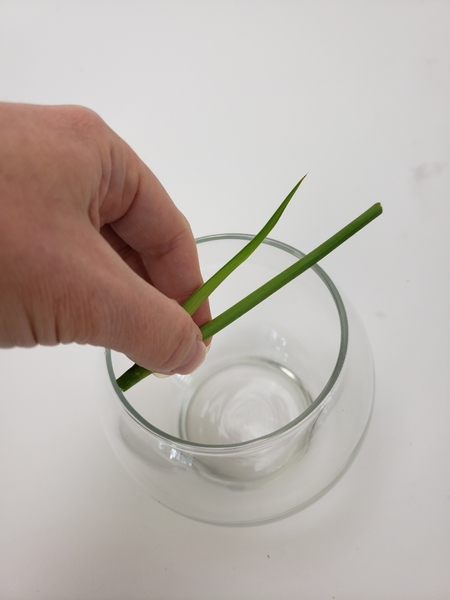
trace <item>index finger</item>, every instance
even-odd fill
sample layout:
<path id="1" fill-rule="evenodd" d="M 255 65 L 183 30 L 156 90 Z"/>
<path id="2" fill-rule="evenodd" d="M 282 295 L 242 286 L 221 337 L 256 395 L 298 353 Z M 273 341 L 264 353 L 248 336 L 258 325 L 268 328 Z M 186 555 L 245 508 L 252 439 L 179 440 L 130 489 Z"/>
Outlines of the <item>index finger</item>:
<path id="1" fill-rule="evenodd" d="M 198 261 L 198 256 L 195 241 L 189 224 L 154 174 L 120 138 L 112 140 L 113 148 L 110 153 L 111 159 L 109 185 L 100 204 L 99 216 L 101 225 L 108 223 L 124 242 L 140 254 L 153 285 L 164 294 L 180 303 L 184 303 L 203 282 Z M 195 315 L 194 319 L 199 327 L 211 319 L 209 304 L 205 302 Z"/>

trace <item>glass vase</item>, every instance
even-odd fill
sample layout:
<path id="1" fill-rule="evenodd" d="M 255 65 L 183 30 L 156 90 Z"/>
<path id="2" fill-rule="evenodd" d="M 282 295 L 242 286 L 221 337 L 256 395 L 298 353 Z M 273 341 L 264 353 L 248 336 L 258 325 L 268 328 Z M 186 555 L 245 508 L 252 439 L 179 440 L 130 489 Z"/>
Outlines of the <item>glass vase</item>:
<path id="1" fill-rule="evenodd" d="M 114 381 L 132 364 L 126 356 L 106 350 L 107 393 L 102 396 L 101 409 L 106 434 L 118 458 L 130 474 L 154 499 L 177 512 L 197 520 L 224 525 L 255 524 L 283 517 L 308 505 L 327 491 L 345 470 L 357 452 L 370 418 L 374 392 L 374 374 L 370 347 L 362 325 L 350 303 L 344 299 L 332 281 L 319 266 L 315 266 L 215 336 L 205 363 L 193 374 L 166 378 L 148 377 L 123 394 Z M 298 250 L 268 238 L 210 297 L 212 315 L 217 315 L 303 256 Z M 197 244 L 202 271 L 205 280 L 219 269 L 252 238 L 246 235 L 230 234 L 199 238 Z"/>

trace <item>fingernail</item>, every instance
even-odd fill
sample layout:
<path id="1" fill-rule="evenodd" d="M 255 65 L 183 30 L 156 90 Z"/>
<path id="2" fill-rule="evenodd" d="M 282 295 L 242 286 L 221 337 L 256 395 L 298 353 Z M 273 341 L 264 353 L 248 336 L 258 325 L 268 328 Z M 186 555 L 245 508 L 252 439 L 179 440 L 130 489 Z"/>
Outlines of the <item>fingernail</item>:
<path id="1" fill-rule="evenodd" d="M 165 374 L 161 373 L 153 372 L 153 376 L 157 377 L 158 378 L 166 378 L 171 376 L 172 375 L 171 373 Z"/>
<path id="2" fill-rule="evenodd" d="M 202 364 L 206 357 L 206 347 L 201 339 L 197 338 L 196 344 L 193 351 L 191 355 L 188 359 L 186 363 L 175 369 L 174 368 L 174 372 L 178 374 L 187 374 L 192 372 L 196 369 Z"/>

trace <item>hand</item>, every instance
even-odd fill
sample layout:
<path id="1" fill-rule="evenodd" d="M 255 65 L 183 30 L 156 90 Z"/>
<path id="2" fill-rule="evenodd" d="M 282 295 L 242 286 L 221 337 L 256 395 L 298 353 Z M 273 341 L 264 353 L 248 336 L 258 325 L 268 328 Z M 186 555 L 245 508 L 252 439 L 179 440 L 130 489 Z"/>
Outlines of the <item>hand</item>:
<path id="1" fill-rule="evenodd" d="M 189 225 L 157 179 L 125 142 L 121 139 L 92 111 L 79 107 L 51 107 L 0 103 L 0 347 L 43 345 L 73 342 L 103 346 L 125 353 L 135 362 L 152 371 L 188 373 L 204 359 L 205 351 L 199 327 L 210 319 L 208 303 L 204 304 L 192 318 L 180 306 L 202 283 L 195 244 Z"/>

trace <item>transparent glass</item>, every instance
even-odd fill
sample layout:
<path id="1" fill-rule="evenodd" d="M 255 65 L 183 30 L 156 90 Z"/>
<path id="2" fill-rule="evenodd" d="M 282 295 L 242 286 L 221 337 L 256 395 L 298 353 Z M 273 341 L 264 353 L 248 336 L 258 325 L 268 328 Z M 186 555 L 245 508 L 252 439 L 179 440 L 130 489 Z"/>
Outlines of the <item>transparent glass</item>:
<path id="1" fill-rule="evenodd" d="M 321 496 L 339 478 L 356 454 L 370 418 L 374 391 L 373 363 L 367 337 L 355 312 L 321 268 L 316 265 L 214 337 L 206 362 L 194 374 L 160 379 L 151 375 L 124 394 L 114 381 L 132 364 L 125 356 L 106 350 L 109 394 L 102 397 L 102 415 L 106 433 L 115 453 L 132 477 L 156 500 L 177 512 L 197 520 L 226 525 L 254 524 L 276 519 L 303 508 Z M 300 251 L 268 238 L 210 297 L 213 316 L 218 314 L 303 256 Z M 231 234 L 206 237 L 196 240 L 204 279 L 212 275 L 247 243 L 251 236 Z"/>

